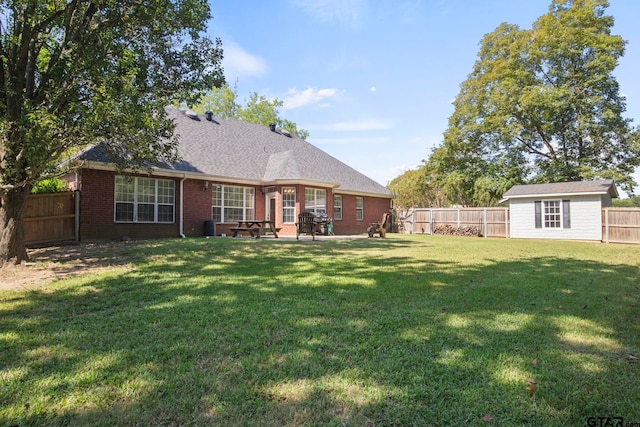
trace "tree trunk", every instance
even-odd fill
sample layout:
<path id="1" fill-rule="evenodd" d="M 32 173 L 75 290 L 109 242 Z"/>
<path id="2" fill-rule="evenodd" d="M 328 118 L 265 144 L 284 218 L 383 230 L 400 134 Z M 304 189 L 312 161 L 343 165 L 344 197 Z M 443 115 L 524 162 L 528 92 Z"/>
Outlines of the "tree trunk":
<path id="1" fill-rule="evenodd" d="M 26 204 L 27 198 L 30 192 L 30 186 L 27 186 L 9 190 L 0 194 L 0 267 L 13 260 L 18 264 L 28 260 L 25 242 L 23 215 Z"/>

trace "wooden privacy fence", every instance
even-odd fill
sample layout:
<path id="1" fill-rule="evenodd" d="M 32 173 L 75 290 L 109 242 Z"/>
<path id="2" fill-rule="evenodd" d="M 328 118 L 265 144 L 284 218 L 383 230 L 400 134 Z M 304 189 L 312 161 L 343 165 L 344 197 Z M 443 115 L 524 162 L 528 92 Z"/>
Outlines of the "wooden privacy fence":
<path id="1" fill-rule="evenodd" d="M 474 208 L 418 208 L 402 211 L 398 211 L 398 224 L 399 232 L 404 233 L 414 233 L 433 234 L 434 228 L 438 225 L 448 225 L 456 227 L 477 227 L 481 232 L 482 236 L 487 237 L 500 237 L 504 238 L 509 237 L 509 209 L 498 207 L 478 207 Z"/>
<path id="2" fill-rule="evenodd" d="M 27 245 L 34 245 L 72 240 L 78 240 L 77 208 L 79 199 L 79 192 L 65 192 L 63 193 L 39 194 L 28 196 L 23 218 L 24 220 L 25 239 Z"/>
<path id="3" fill-rule="evenodd" d="M 640 208 L 604 208 L 602 211 L 603 218 L 602 222 L 603 226 L 603 241 L 607 243 L 640 243 Z"/>

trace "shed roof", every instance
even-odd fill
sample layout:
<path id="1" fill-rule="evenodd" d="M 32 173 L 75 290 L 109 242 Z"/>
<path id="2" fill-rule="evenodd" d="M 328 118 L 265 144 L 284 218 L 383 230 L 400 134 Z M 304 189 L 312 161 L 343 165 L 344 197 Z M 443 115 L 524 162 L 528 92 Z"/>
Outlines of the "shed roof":
<path id="1" fill-rule="evenodd" d="M 166 165 L 157 169 L 178 172 L 187 172 L 192 176 L 202 175 L 202 179 L 213 179 L 255 183 L 259 185 L 268 185 L 287 182 L 301 182 L 332 187 L 338 192 L 374 195 L 384 197 L 392 197 L 391 191 L 385 187 L 295 135 L 273 130 L 269 127 L 233 119 L 222 119 L 206 120 L 204 116 L 194 117 L 174 108 L 167 108 L 167 114 L 176 124 L 175 133 L 178 137 L 179 144 L 178 152 L 182 160 L 172 165 Z M 81 159 L 97 162 L 108 162 L 97 146 L 82 154 Z"/>
<path id="2" fill-rule="evenodd" d="M 613 180 L 595 180 L 593 181 L 563 182 L 559 183 L 536 184 L 526 185 L 515 185 L 503 194 L 503 201 L 515 198 L 544 197 L 555 197 L 575 195 L 580 194 L 584 195 L 595 194 L 603 195 L 607 194 L 613 198 L 617 198 L 618 194 Z"/>

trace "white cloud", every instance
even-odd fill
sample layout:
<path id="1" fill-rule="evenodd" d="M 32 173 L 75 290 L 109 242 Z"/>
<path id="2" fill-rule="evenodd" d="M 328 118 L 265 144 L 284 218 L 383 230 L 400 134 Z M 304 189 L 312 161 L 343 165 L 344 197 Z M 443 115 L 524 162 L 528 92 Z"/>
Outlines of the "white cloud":
<path id="1" fill-rule="evenodd" d="M 313 129 L 325 130 L 326 131 L 349 132 L 383 130 L 392 129 L 395 125 L 395 123 L 387 119 L 372 118 L 363 120 L 338 122 L 324 125 L 319 125 Z"/>
<path id="2" fill-rule="evenodd" d="M 335 20 L 348 27 L 356 29 L 362 27 L 363 16 L 366 10 L 366 0 L 292 0 L 291 3 L 295 6 L 299 7 L 309 14 L 319 20 L 325 22 Z"/>
<path id="3" fill-rule="evenodd" d="M 376 92 L 377 90 L 378 89 L 374 86 L 370 87 L 369 91 L 372 92 Z"/>
<path id="4" fill-rule="evenodd" d="M 308 141 L 314 144 L 331 145 L 342 145 L 365 144 L 385 144 L 393 141 L 390 137 L 368 137 L 346 138 L 315 138 L 311 137 Z"/>
<path id="5" fill-rule="evenodd" d="M 224 54 L 223 65 L 225 72 L 225 76 L 230 84 L 237 79 L 261 76 L 267 73 L 269 68 L 265 61 L 261 57 L 251 54 L 238 45 L 232 42 L 226 42 L 224 48 Z"/>
<path id="6" fill-rule="evenodd" d="M 333 88 L 321 89 L 308 88 L 300 92 L 294 88 L 289 90 L 287 95 L 283 101 L 283 109 L 288 110 L 298 108 L 308 105 L 320 103 L 322 100 L 336 96 L 337 90 Z"/>

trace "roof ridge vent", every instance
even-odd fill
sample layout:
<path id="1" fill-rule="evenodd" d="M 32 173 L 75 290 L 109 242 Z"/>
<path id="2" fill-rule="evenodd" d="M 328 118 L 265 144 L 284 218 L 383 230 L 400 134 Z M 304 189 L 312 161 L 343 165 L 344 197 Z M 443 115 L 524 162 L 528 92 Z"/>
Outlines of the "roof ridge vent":
<path id="1" fill-rule="evenodd" d="M 190 118 L 196 120 L 198 119 L 198 113 L 192 110 L 189 110 L 184 113 Z"/>
<path id="2" fill-rule="evenodd" d="M 269 124 L 269 127 L 272 132 L 277 132 L 276 125 L 275 123 L 271 123 L 273 124 Z"/>

